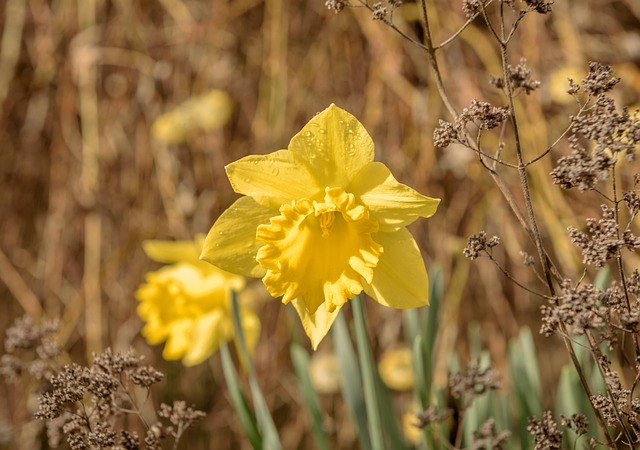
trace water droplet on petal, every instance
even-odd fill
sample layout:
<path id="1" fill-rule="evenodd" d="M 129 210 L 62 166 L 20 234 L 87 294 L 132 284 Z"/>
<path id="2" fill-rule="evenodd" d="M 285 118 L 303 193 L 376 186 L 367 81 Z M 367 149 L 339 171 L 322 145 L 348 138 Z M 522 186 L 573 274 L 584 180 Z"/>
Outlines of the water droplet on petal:
<path id="1" fill-rule="evenodd" d="M 251 179 L 247 177 L 247 178 L 244 179 L 245 182 L 248 183 L 252 180 Z"/>
<path id="2" fill-rule="evenodd" d="M 320 129 L 319 132 L 321 134 L 326 134 L 326 130 L 324 129 Z"/>
<path id="3" fill-rule="evenodd" d="M 309 137 L 313 134 L 309 131 L 307 131 L 303 134 L 307 137 Z"/>
<path id="4" fill-rule="evenodd" d="M 351 134 L 355 133 L 354 132 L 352 129 L 348 129 L 348 133 Z"/>

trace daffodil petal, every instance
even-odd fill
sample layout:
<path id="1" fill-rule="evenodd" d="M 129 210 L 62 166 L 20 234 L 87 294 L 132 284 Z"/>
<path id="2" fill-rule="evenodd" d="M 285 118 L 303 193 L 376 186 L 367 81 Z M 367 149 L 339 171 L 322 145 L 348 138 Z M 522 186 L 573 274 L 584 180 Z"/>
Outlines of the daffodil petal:
<path id="1" fill-rule="evenodd" d="M 235 192 L 252 197 L 259 204 L 277 210 L 282 204 L 289 203 L 293 200 L 301 198 L 307 198 L 312 199 L 323 192 L 324 186 L 319 187 L 304 162 L 297 160 L 289 150 L 280 150 L 266 155 L 250 155 L 228 165 L 225 169 L 231 184 Z"/>
<path id="2" fill-rule="evenodd" d="M 406 226 L 420 217 L 428 218 L 435 213 L 440 200 L 424 196 L 411 188 L 397 181 L 386 166 L 379 162 L 371 162 L 362 168 L 347 187 L 347 191 L 354 193 L 358 202 L 368 207 L 372 216 L 379 222 L 380 230 L 385 232 L 394 231 Z"/>
<path id="3" fill-rule="evenodd" d="M 187 319 L 173 322 L 171 326 L 171 330 L 163 350 L 163 358 L 167 360 L 174 360 L 181 359 L 191 344 L 191 331 L 192 321 Z"/>
<path id="4" fill-rule="evenodd" d="M 309 313 L 303 300 L 299 298 L 293 300 L 292 303 L 301 320 L 305 332 L 310 339 L 314 350 L 316 350 L 319 344 L 326 335 L 340 312 L 341 307 L 336 307 L 332 312 L 328 312 L 324 306 L 319 307 L 314 313 Z"/>
<path id="5" fill-rule="evenodd" d="M 257 250 L 265 244 L 256 240 L 256 230 L 258 225 L 269 223 L 269 219 L 278 213 L 256 203 L 251 197 L 241 197 L 224 212 L 213 225 L 206 238 L 200 258 L 226 271 L 249 277 L 262 277 L 267 272 L 257 264 L 255 257 Z"/>
<path id="6" fill-rule="evenodd" d="M 143 242 L 142 246 L 144 251 L 149 258 L 157 262 L 168 264 L 184 261 L 194 262 L 198 260 L 201 249 L 197 247 L 193 240 L 183 241 L 174 241 L 148 240 Z"/>
<path id="7" fill-rule="evenodd" d="M 249 352 L 253 353 L 258 342 L 261 330 L 261 324 L 259 318 L 251 310 L 247 309 L 242 309 L 242 325 L 243 331 Z"/>
<path id="8" fill-rule="evenodd" d="M 351 114 L 331 103 L 328 108 L 318 114 L 308 122 L 300 132 L 293 137 L 289 145 L 289 150 L 304 161 L 310 168 L 319 185 L 324 186 L 345 187 L 349 182 L 364 165 L 372 161 L 374 157 L 374 143 L 362 124 Z"/>
<path id="9" fill-rule="evenodd" d="M 400 309 L 415 308 L 428 305 L 428 275 L 418 247 L 414 239 L 407 229 L 403 228 L 395 232 L 389 233 L 380 232 L 373 235 L 374 239 L 383 246 L 384 250 L 379 259 L 378 264 L 374 269 L 373 279 L 371 283 L 365 283 L 364 288 L 366 293 L 384 306 Z"/>
<path id="10" fill-rule="evenodd" d="M 185 366 L 191 366 L 199 364 L 205 360 L 213 353 L 218 350 L 221 342 L 230 340 L 232 335 L 233 330 L 230 324 L 231 320 L 229 316 L 224 314 L 224 310 L 218 309 L 208 314 L 198 317 L 193 325 L 191 329 L 192 335 L 191 344 L 182 360 Z"/>

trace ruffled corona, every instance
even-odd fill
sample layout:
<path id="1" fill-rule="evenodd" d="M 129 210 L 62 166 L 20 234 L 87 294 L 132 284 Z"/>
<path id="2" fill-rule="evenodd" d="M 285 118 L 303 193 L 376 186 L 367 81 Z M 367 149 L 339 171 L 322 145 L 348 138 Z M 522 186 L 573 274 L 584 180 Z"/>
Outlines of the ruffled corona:
<path id="1" fill-rule="evenodd" d="M 367 208 L 356 203 L 354 195 L 345 192 L 342 188 L 328 187 L 325 191 L 324 202 L 317 202 L 303 199 L 281 206 L 279 216 L 273 217 L 268 225 L 262 225 L 257 228 L 257 239 L 265 244 L 257 253 L 256 260 L 267 272 L 262 281 L 273 296 L 282 296 L 285 304 L 298 297 L 302 298 L 308 312 L 312 315 L 323 302 L 329 313 L 363 291 L 362 279 L 371 284 L 374 270 L 384 249 L 370 235 L 378 230 L 378 223 L 371 218 Z"/>

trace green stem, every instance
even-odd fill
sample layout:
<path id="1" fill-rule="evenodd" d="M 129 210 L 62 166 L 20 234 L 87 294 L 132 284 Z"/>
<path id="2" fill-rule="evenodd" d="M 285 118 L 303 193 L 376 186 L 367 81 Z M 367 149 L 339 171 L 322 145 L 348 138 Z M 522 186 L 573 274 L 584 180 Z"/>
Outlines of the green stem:
<path id="1" fill-rule="evenodd" d="M 366 408 L 370 435 L 373 450 L 383 450 L 385 445 L 379 400 L 376 387 L 377 381 L 377 371 L 373 357 L 366 326 L 366 321 L 362 295 L 358 295 L 352 301 L 357 345 L 360 365 L 362 370 L 362 375 Z"/>

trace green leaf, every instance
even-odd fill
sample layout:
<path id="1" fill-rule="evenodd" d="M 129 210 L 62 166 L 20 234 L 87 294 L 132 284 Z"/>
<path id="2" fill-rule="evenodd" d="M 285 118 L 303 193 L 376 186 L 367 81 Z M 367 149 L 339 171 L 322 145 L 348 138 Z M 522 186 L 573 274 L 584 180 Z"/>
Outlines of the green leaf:
<path id="1" fill-rule="evenodd" d="M 371 442 L 368 432 L 367 434 L 368 425 L 360 372 L 357 362 L 357 359 L 349 333 L 347 325 L 342 313 L 340 313 L 331 329 L 332 337 L 334 345 L 339 362 L 341 377 L 341 382 L 342 394 L 348 406 L 355 423 L 359 439 L 360 445 L 363 450 L 371 450 Z"/>
<path id="2" fill-rule="evenodd" d="M 230 355 L 227 343 L 223 342 L 220 347 L 221 358 L 224 377 L 231 397 L 231 401 L 244 431 L 252 447 L 257 450 L 263 449 L 262 442 L 262 437 L 258 429 L 255 417 L 250 409 L 245 395 L 239 383 L 239 377 Z"/>
<path id="3" fill-rule="evenodd" d="M 255 411 L 258 424 L 264 438 L 263 442 L 265 450 L 281 450 L 282 448 L 276 428 L 257 380 L 257 376 L 251 355 L 248 349 L 242 328 L 238 303 L 235 292 L 232 291 L 232 300 L 233 318 L 236 335 L 241 356 L 248 366 L 249 384 L 254 403 Z"/>
<path id="4" fill-rule="evenodd" d="M 356 338 L 359 360 L 362 371 L 362 382 L 364 390 L 365 405 L 368 420 L 369 430 L 373 450 L 383 450 L 385 447 L 384 431 L 376 380 L 377 370 L 374 362 L 367 332 L 362 295 L 358 295 L 352 300 Z"/>
<path id="5" fill-rule="evenodd" d="M 303 347 L 295 343 L 291 347 L 291 357 L 298 380 L 299 385 L 305 405 L 310 415 L 314 439 L 317 449 L 324 450 L 329 450 L 329 442 L 323 426 L 322 414 L 319 401 L 311 380 L 309 369 L 310 357 Z"/>

